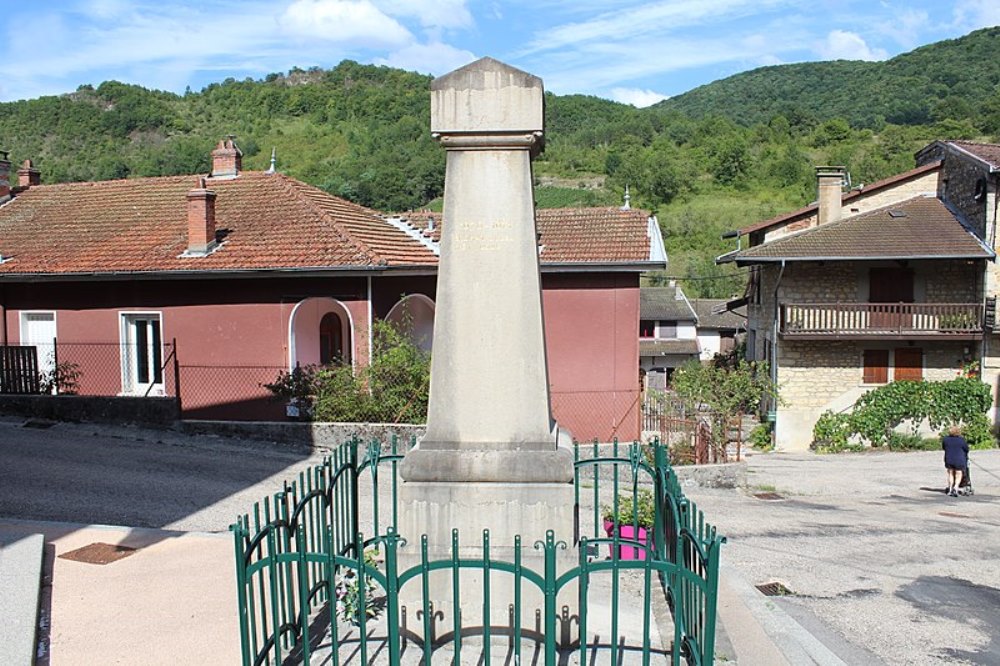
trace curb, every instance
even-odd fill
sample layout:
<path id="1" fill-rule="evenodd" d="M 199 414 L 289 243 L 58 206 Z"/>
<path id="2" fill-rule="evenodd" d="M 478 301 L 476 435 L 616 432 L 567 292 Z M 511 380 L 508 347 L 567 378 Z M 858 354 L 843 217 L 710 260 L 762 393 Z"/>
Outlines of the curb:
<path id="1" fill-rule="evenodd" d="M 720 573 L 725 583 L 746 607 L 766 636 L 789 663 L 795 666 L 809 664 L 821 666 L 847 666 L 847 663 L 803 627 L 784 610 L 749 583 L 741 574 L 731 567 L 724 566 Z M 736 657 L 737 663 L 750 665 L 751 661 L 744 661 L 738 651 Z M 737 630 L 731 626 L 727 632 L 731 637 Z"/>
<path id="2" fill-rule="evenodd" d="M 0 625 L 0 663 L 16 666 L 29 666 L 34 663 L 44 546 L 44 538 L 40 533 L 12 540 L 0 540 L 0 587 L 3 591 L 4 620 Z"/>

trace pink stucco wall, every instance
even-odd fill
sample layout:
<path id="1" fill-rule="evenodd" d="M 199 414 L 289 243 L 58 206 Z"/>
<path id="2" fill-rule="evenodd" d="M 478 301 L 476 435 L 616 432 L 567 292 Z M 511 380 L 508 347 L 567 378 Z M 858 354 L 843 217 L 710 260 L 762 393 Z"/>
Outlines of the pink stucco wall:
<path id="1" fill-rule="evenodd" d="M 543 304 L 546 332 L 546 347 L 554 417 L 581 441 L 596 439 L 607 441 L 615 437 L 626 441 L 639 437 L 638 323 L 639 315 L 639 287 L 637 274 L 543 275 Z"/>
<path id="2" fill-rule="evenodd" d="M 0 298 L 8 341 L 18 343 L 21 310 L 55 310 L 60 360 L 78 363 L 84 373 L 80 381 L 81 394 L 113 394 L 121 390 L 120 316 L 124 312 L 155 312 L 161 315 L 163 341 L 176 340 L 184 418 L 250 419 L 255 420 L 284 418 L 283 404 L 273 401 L 260 385 L 274 380 L 279 370 L 289 368 L 289 320 L 296 305 L 308 298 L 334 299 L 348 311 L 354 324 L 354 358 L 357 365 L 365 365 L 369 356 L 368 308 L 376 318 L 385 318 L 403 295 L 420 293 L 435 299 L 433 276 L 381 277 L 372 278 L 370 303 L 368 278 L 293 278 L 13 284 L 5 285 Z M 554 417 L 580 440 L 617 438 L 628 440 L 638 436 L 638 276 L 634 274 L 543 274 L 543 297 L 547 356 Z M 172 366 L 165 370 L 166 393 L 173 395 L 176 390 Z M 303 320 L 303 326 L 318 328 L 319 308 L 310 321 Z"/>

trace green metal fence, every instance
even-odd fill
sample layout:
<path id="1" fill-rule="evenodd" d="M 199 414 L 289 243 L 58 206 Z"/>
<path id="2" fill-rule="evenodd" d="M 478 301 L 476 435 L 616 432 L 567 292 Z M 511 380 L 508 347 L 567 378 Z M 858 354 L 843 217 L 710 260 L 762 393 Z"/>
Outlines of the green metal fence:
<path id="1" fill-rule="evenodd" d="M 571 652 L 579 653 L 579 664 L 592 662 L 596 649 L 610 653 L 610 663 L 619 664 L 624 648 L 618 641 L 623 579 L 630 575 L 643 592 L 641 643 L 630 653 L 647 665 L 654 658 L 672 663 L 713 664 L 719 552 L 723 540 L 682 492 L 663 445 L 577 446 L 575 485 L 579 521 L 574 566 L 557 567 L 557 552 L 571 548 L 549 530 L 545 538 L 529 545 L 516 538 L 510 560 L 492 556 L 490 534 L 460 535 L 453 529 L 450 557 L 431 560 L 426 537 L 411 545 L 397 531 L 398 464 L 403 458 L 395 440 L 386 445 L 354 441 L 339 446 L 326 460 L 260 503 L 233 524 L 243 664 L 378 663 L 431 663 L 436 651 L 445 650 L 453 663 L 464 663 L 463 657 L 490 664 L 498 637 L 506 638 L 509 659 L 521 664 L 523 651 L 534 649 L 536 662 L 552 666 Z M 463 570 L 479 573 L 483 612 L 475 632 L 479 643 L 468 645 L 470 623 L 455 602 L 450 635 L 436 636 L 434 624 L 443 614 L 431 605 L 431 575 L 448 576 L 453 599 L 462 599 L 469 583 L 459 575 Z M 591 637 L 589 595 L 599 575 L 610 576 L 610 637 L 602 645 Z M 667 649 L 650 644 L 654 595 L 668 606 L 674 633 Z M 498 627 L 490 614 L 491 597 L 501 576 L 510 581 L 510 626 Z M 652 492 L 655 518 L 652 530 L 639 537 L 640 503 L 643 492 Z M 522 627 L 522 603 L 528 593 L 542 598 L 542 609 L 535 627 Z M 576 635 L 567 637 L 570 623 L 557 604 L 560 593 L 576 595 Z M 409 597 L 421 599 L 415 614 L 419 632 L 410 631 L 399 600 L 405 587 Z M 419 548 L 419 563 L 407 568 L 400 566 L 400 548 Z M 471 540 L 481 546 L 481 557 L 462 557 L 459 546 Z M 607 525 L 603 517 L 609 512 L 619 516 L 619 525 Z M 529 558 L 543 563 L 539 571 L 522 562 Z M 633 507 L 630 518 L 622 509 L 626 503 Z M 376 550 L 382 562 L 371 561 Z"/>

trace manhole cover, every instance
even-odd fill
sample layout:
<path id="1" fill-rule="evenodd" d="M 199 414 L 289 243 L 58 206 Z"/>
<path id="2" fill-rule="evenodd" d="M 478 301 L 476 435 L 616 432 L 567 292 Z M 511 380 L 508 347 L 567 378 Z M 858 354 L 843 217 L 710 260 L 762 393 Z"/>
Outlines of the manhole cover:
<path id="1" fill-rule="evenodd" d="M 766 500 L 781 500 L 785 498 L 783 496 L 775 492 L 762 492 L 760 493 L 755 493 L 754 495 L 757 499 Z"/>
<path id="2" fill-rule="evenodd" d="M 86 563 L 105 565 L 127 557 L 136 552 L 137 549 L 119 545 L 97 542 L 60 555 L 59 558 Z"/>
<path id="3" fill-rule="evenodd" d="M 780 582 L 771 582 L 765 584 L 757 585 L 756 588 L 766 596 L 787 596 L 794 593 Z"/>

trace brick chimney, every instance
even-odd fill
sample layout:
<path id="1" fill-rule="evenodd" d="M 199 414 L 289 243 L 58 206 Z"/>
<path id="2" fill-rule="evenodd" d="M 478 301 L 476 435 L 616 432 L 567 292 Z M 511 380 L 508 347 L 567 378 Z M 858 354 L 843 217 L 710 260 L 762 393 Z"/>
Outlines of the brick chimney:
<path id="1" fill-rule="evenodd" d="M 842 192 L 846 168 L 837 166 L 821 166 L 816 168 L 818 192 L 818 226 L 840 219 L 842 208 Z"/>
<path id="2" fill-rule="evenodd" d="M 188 191 L 187 198 L 188 246 L 186 254 L 191 255 L 203 255 L 209 253 L 214 247 L 216 243 L 215 206 L 216 193 L 206 188 L 205 178 L 199 178 L 196 188 Z"/>
<path id="3" fill-rule="evenodd" d="M 18 184 L 20 188 L 25 188 L 40 185 L 41 181 L 41 174 L 39 170 L 34 168 L 31 160 L 26 158 L 18 172 Z"/>
<path id="4" fill-rule="evenodd" d="M 230 135 L 225 139 L 221 140 L 211 154 L 212 155 L 213 165 L 211 175 L 213 177 L 236 177 L 241 169 L 241 163 L 242 153 L 235 143 L 234 139 L 234 135 Z"/>
<path id="5" fill-rule="evenodd" d="M 0 203 L 10 198 L 10 174 L 11 164 L 9 160 L 9 155 L 8 151 L 0 150 Z"/>

